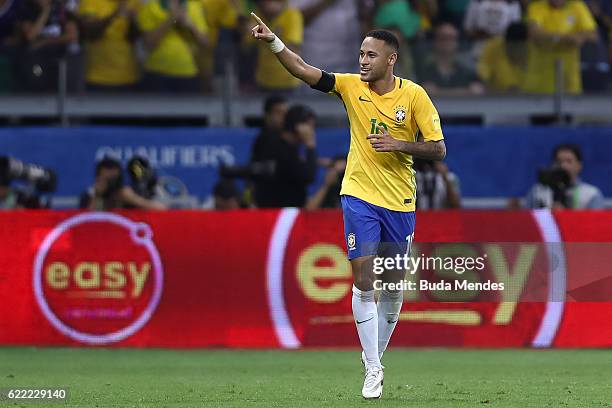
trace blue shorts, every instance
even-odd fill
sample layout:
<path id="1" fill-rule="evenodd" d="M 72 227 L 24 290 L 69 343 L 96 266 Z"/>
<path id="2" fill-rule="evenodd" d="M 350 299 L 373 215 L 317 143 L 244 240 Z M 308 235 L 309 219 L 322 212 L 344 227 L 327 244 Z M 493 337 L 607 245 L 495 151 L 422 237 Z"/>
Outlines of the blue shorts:
<path id="1" fill-rule="evenodd" d="M 374 205 L 352 196 L 342 195 L 341 200 L 343 212 L 344 228 L 349 260 L 364 256 L 376 255 L 392 257 L 408 253 L 414 236 L 415 220 L 415 212 L 405 212 L 395 211 Z"/>

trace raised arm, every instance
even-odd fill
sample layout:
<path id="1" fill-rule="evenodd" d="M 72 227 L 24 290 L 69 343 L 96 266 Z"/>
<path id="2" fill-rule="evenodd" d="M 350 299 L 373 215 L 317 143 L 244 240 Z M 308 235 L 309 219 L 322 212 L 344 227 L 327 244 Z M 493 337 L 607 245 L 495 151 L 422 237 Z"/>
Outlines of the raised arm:
<path id="1" fill-rule="evenodd" d="M 560 34 L 549 32 L 541 28 L 536 24 L 532 22 L 529 26 L 529 34 L 533 40 L 542 45 L 551 45 L 562 44 L 580 47 L 586 42 L 597 42 L 597 32 L 594 30 L 585 31 L 581 32 L 564 34 Z"/>
<path id="2" fill-rule="evenodd" d="M 99 39 L 103 35 L 106 30 L 117 17 L 128 15 L 129 11 L 128 12 L 127 0 L 120 0 L 114 12 L 107 16 L 102 18 L 92 14 L 88 11 L 79 15 L 79 26 L 81 37 L 93 40 Z"/>
<path id="3" fill-rule="evenodd" d="M 304 6 L 300 9 L 304 18 L 305 25 L 308 25 L 318 16 L 329 7 L 335 4 L 339 0 L 319 0 L 318 2 L 307 4 L 309 5 Z"/>
<path id="4" fill-rule="evenodd" d="M 312 86 L 318 83 L 322 76 L 322 71 L 318 68 L 312 66 L 308 64 L 297 54 L 292 51 L 287 47 L 283 43 L 266 25 L 255 13 L 250 13 L 258 24 L 251 29 L 254 38 L 268 43 L 271 50 L 288 72 L 297 78 Z"/>
<path id="5" fill-rule="evenodd" d="M 148 31 L 143 31 L 143 43 L 146 49 L 149 51 L 156 49 L 163 38 L 175 25 L 175 17 L 171 15 L 156 28 L 152 30 Z"/>
<path id="6" fill-rule="evenodd" d="M 40 12 L 36 18 L 36 20 L 32 22 L 30 21 L 26 21 L 20 24 L 20 28 L 21 34 L 28 43 L 34 42 L 38 38 L 42 32 L 49 18 L 51 10 L 51 0 L 38 0 L 37 3 L 40 8 Z"/>
<path id="7" fill-rule="evenodd" d="M 139 25 L 139 29 L 143 32 L 143 43 L 146 50 L 151 51 L 157 48 L 163 39 L 180 21 L 184 21 L 186 17 L 184 8 L 182 8 L 178 0 L 170 0 L 168 4 L 169 12 L 167 18 L 155 26 L 150 17 L 151 10 L 146 7 L 144 11 L 140 11 L 137 17 Z"/>

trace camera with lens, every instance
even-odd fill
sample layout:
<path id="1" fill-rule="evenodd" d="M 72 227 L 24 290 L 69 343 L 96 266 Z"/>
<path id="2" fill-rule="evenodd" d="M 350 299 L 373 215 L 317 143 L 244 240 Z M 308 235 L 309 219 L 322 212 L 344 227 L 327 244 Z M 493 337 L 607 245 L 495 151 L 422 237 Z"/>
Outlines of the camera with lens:
<path id="1" fill-rule="evenodd" d="M 562 168 L 557 166 L 547 168 L 539 169 L 537 176 L 539 184 L 548 187 L 552 192 L 552 196 L 553 202 L 561 203 L 564 207 L 568 207 L 568 198 L 567 191 L 570 186 L 571 178 L 568 172 Z"/>
<path id="2" fill-rule="evenodd" d="M 4 156 L 0 156 L 0 183 L 7 185 L 14 180 L 21 180 L 30 183 L 40 192 L 53 192 L 56 188 L 57 179 L 55 173 L 51 170 L 35 164 L 28 164 L 10 157 Z"/>
<path id="3" fill-rule="evenodd" d="M 19 197 L 19 204 L 27 208 L 39 208 L 41 205 L 39 197 L 40 193 L 50 193 L 54 192 L 57 186 L 57 178 L 55 172 L 49 169 L 36 164 L 26 163 L 8 156 L 0 156 L 0 186 L 10 186 L 13 181 L 22 181 L 25 185 L 15 189 Z"/>
<path id="4" fill-rule="evenodd" d="M 127 165 L 127 171 L 131 181 L 131 186 L 138 195 L 151 200 L 156 194 L 156 187 L 158 183 L 158 178 L 156 173 L 150 164 L 148 160 L 140 156 L 134 156 L 129 161 Z"/>
<path id="5" fill-rule="evenodd" d="M 127 162 L 126 169 L 131 187 L 137 195 L 148 200 L 153 200 L 170 208 L 192 208 L 198 204 L 194 204 L 194 197 L 190 196 L 186 185 L 179 179 L 175 177 L 159 175 L 157 173 L 146 158 L 141 156 L 134 156 Z"/>

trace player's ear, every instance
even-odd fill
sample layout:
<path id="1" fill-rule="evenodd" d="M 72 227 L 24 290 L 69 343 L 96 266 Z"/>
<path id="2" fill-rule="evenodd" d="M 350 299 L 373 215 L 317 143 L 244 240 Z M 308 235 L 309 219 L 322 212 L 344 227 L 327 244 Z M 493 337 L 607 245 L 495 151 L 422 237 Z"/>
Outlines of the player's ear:
<path id="1" fill-rule="evenodd" d="M 394 65 L 397 61 L 398 57 L 398 53 L 396 52 L 394 52 L 390 54 L 388 60 L 388 65 Z"/>

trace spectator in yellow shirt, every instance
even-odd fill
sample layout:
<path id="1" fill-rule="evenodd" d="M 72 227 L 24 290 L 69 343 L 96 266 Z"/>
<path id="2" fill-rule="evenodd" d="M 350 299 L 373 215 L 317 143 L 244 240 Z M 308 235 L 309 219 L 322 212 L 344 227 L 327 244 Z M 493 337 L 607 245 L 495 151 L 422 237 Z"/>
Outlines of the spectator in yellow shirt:
<path id="1" fill-rule="evenodd" d="M 580 72 L 580 47 L 587 41 L 597 41 L 595 21 L 587 7 L 582 0 L 538 0 L 529 4 L 527 17 L 530 27 L 530 35 L 533 45 L 530 52 L 525 90 L 534 93 L 551 93 L 555 92 L 556 62 L 561 60 L 562 68 L 562 82 L 564 92 L 578 94 L 582 92 L 582 84 Z"/>
<path id="2" fill-rule="evenodd" d="M 272 31 L 282 37 L 288 47 L 298 53 L 303 42 L 303 17 L 300 11 L 295 8 L 288 7 L 286 0 L 257 0 L 258 11 L 264 20 L 270 22 L 268 25 Z M 258 55 L 255 77 L 257 85 L 263 92 L 291 92 L 300 86 L 300 81 L 292 76 L 281 64 L 276 58 L 269 58 L 269 46 L 264 42 L 260 41 L 257 43 Z M 252 38 L 249 31 L 248 39 Z"/>
<path id="3" fill-rule="evenodd" d="M 137 17 L 138 24 L 143 33 L 145 46 L 148 53 L 144 66 L 143 87 L 147 90 L 158 92 L 194 92 L 200 89 L 196 56 L 200 50 L 209 46 L 208 29 L 201 0 L 151 0 L 142 6 Z"/>
<path id="4" fill-rule="evenodd" d="M 505 35 L 494 37 L 486 41 L 477 66 L 479 77 L 486 84 L 488 91 L 499 92 L 510 92 L 521 91 L 524 86 L 525 80 L 528 56 L 528 26 L 524 23 L 512 23 L 506 30 Z"/>
<path id="5" fill-rule="evenodd" d="M 199 56 L 199 63 L 204 87 L 207 91 L 211 89 L 211 82 L 214 72 L 214 58 L 221 30 L 226 29 L 232 30 L 237 28 L 239 16 L 244 11 L 240 0 L 202 0 L 206 19 L 209 31 L 209 36 L 210 46 L 204 50 Z"/>
<path id="6" fill-rule="evenodd" d="M 81 0 L 79 10 L 79 19 L 81 34 L 85 41 L 86 81 L 88 90 L 106 90 L 110 91 L 133 90 L 139 80 L 139 69 L 135 51 L 134 42 L 138 35 L 135 17 L 140 4 L 140 0 Z"/>

